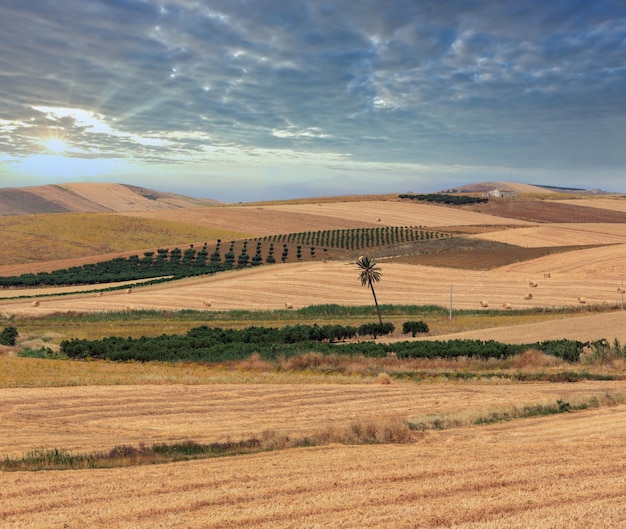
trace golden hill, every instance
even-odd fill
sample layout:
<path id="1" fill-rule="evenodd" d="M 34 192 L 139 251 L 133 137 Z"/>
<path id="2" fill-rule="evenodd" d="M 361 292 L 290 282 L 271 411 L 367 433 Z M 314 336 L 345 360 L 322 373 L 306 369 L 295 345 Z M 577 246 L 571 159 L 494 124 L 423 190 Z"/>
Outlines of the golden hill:
<path id="1" fill-rule="evenodd" d="M 140 187 L 113 183 L 67 183 L 69 184 L 48 185 L 19 188 L 0 188 L 0 216 L 7 216 L 31 214 L 79 212 L 85 213 L 104 212 L 119 212 L 161 210 L 211 206 L 217 204 L 216 200 L 197 199 L 171 193 L 166 193 Z"/>

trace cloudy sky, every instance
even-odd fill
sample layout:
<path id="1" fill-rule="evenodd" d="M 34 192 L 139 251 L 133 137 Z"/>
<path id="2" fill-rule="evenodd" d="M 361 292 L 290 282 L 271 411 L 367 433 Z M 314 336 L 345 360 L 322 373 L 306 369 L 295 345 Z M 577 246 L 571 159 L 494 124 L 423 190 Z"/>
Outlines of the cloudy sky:
<path id="1" fill-rule="evenodd" d="M 499 180 L 626 192 L 626 2 L 620 0 L 303 0 L 0 0 L 0 188 L 79 181 L 120 182 L 226 201 L 363 193 L 428 192 L 472 182 Z"/>

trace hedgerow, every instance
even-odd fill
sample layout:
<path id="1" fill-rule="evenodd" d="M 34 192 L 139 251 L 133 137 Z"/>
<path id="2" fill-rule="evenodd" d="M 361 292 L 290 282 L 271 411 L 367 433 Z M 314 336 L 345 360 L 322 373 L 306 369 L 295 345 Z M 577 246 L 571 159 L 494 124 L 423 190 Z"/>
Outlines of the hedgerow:
<path id="1" fill-rule="evenodd" d="M 334 353 L 375 357 L 383 357 L 393 353 L 399 358 L 449 358 L 472 357 L 484 359 L 493 358 L 503 359 L 520 353 L 532 347 L 569 362 L 578 362 L 583 349 L 590 343 L 567 340 L 549 341 L 530 344 L 505 344 L 491 340 L 409 341 L 382 344 L 373 341 L 357 342 L 345 342 L 357 335 L 374 335 L 372 329 L 337 325 L 294 325 L 281 328 L 263 327 L 250 327 L 240 330 L 216 328 L 201 326 L 192 329 L 183 335 L 163 335 L 156 337 L 127 338 L 111 337 L 100 340 L 84 340 L 74 339 L 61 342 L 61 352 L 70 358 L 82 359 L 89 358 L 119 361 L 193 361 L 218 362 L 244 359 L 255 353 L 268 360 L 296 355 L 307 352 Z"/>
<path id="2" fill-rule="evenodd" d="M 432 194 L 403 194 L 399 195 L 399 198 L 406 199 L 442 203 L 450 205 L 460 205 L 484 203 L 488 202 L 488 198 L 475 197 L 464 195 L 455 195 L 434 193 Z"/>

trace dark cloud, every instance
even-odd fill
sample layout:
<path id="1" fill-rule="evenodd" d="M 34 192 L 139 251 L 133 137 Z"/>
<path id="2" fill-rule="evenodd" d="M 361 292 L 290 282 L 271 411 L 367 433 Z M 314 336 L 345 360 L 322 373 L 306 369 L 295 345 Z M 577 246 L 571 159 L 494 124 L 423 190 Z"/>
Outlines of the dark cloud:
<path id="1" fill-rule="evenodd" d="M 170 0 L 23 0 L 0 6 L 0 148 L 5 155 L 19 158 L 42 151 L 41 139 L 50 134 L 62 136 L 71 147 L 66 156 L 91 159 L 113 157 L 149 164 L 213 163 L 216 150 L 226 149 L 232 160 L 272 152 L 277 164 L 283 156 L 339 156 L 347 161 L 383 164 L 398 163 L 534 168 L 604 167 L 619 170 L 625 166 L 626 82 L 626 4 L 614 0 L 505 3 L 498 1 L 327 0 L 288 2 L 282 0 L 214 1 Z M 306 190 L 308 185 L 293 181 L 293 189 Z"/>

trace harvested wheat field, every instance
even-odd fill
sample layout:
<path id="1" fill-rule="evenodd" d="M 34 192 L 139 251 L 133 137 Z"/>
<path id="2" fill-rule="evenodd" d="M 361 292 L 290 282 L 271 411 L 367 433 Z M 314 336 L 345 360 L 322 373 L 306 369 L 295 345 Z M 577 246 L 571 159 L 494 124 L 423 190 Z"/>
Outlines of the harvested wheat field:
<path id="1" fill-rule="evenodd" d="M 183 212 L 169 210 L 125 213 L 123 215 L 192 223 L 207 227 L 246 232 L 253 236 L 260 236 L 283 233 L 379 226 L 427 226 L 432 227 L 486 225 L 490 226 L 517 225 L 523 226 L 530 224 L 522 220 L 506 219 L 462 209 L 418 203 L 402 202 L 397 200 L 383 201 L 373 201 L 321 202 L 317 203 L 218 207 L 198 209 L 188 209 Z"/>
<path id="2" fill-rule="evenodd" d="M 626 212 L 626 197 L 621 195 L 610 198 L 582 198 L 559 200 L 554 202 L 590 207 L 609 210 L 613 211 Z"/>
<path id="3" fill-rule="evenodd" d="M 117 445 L 192 440 L 206 443 L 260 436 L 265 430 L 283 432 L 293 437 L 302 437 L 330 427 L 346 427 L 352 422 L 383 422 L 398 419 L 421 422 L 432 416 L 460 416 L 466 420 L 492 411 L 533 404 L 551 404 L 560 399 L 573 403 L 609 393 L 616 394 L 626 390 L 623 382 L 583 382 L 575 384 L 474 384 L 436 383 L 423 385 L 396 383 L 391 385 L 367 384 L 252 384 L 102 386 L 47 388 L 0 388 L 0 422 L 11 435 L 0 438 L 0 454 L 20 455 L 37 448 L 63 448 L 82 453 L 110 449 Z"/>
<path id="4" fill-rule="evenodd" d="M 474 235 L 470 238 L 494 241 L 528 248 L 585 245 L 616 244 L 626 244 L 626 224 L 551 224 L 531 227 L 522 227 Z"/>
<path id="5" fill-rule="evenodd" d="M 478 213 L 464 209 L 426 204 L 413 201 L 395 201 L 335 202 L 331 203 L 282 205 L 267 206 L 267 209 L 286 213 L 294 212 L 334 217 L 351 221 L 372 222 L 383 225 L 416 225 L 432 227 L 479 225 L 497 226 L 502 225 L 528 225 L 528 222 Z"/>
<path id="6" fill-rule="evenodd" d="M 464 270 L 380 262 L 384 277 L 376 288 L 379 302 L 383 304 L 430 304 L 448 307 L 450 300 L 450 287 L 453 287 L 453 307 L 461 309 L 480 309 L 482 301 L 488 301 L 490 308 L 502 308 L 506 303 L 515 308 L 579 306 L 582 298 L 586 305 L 601 305 L 614 306 L 621 302 L 621 294 L 616 291 L 626 273 L 626 259 L 624 245 L 554 255 L 489 271 Z M 351 262 L 329 261 L 272 265 L 220 273 L 213 276 L 188 279 L 146 287 L 137 287 L 129 295 L 125 291 L 107 292 L 100 296 L 93 294 L 41 298 L 35 307 L 31 299 L 5 300 L 2 307 L 3 314 L 43 315 L 57 312 L 77 311 L 81 312 L 144 309 L 176 310 L 185 309 L 210 310 L 234 310 L 238 309 L 269 310 L 331 303 L 358 306 L 371 304 L 371 292 L 359 284 L 355 265 Z M 38 290 L 24 291 L 37 296 Z M 530 287 L 531 281 L 539 286 Z M 551 278 L 543 278 L 547 272 Z"/>
<path id="7" fill-rule="evenodd" d="M 495 425 L 425 433 L 413 443 L 404 445 L 352 446 L 333 445 L 229 458 L 109 470 L 59 471 L 3 474 L 0 513 L 4 528 L 43 528 L 48 529 L 97 527 L 116 528 L 292 528 L 296 527 L 361 528 L 532 528 L 536 529 L 625 527 L 626 523 L 626 464 L 624 458 L 626 422 L 626 406 Z"/>

